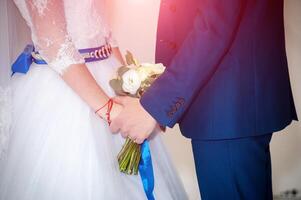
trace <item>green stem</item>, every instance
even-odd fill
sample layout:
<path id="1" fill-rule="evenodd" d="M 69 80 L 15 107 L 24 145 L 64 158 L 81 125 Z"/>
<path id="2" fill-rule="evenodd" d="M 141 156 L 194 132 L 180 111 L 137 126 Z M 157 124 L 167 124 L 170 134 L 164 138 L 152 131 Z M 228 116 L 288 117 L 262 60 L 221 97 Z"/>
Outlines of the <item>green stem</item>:
<path id="1" fill-rule="evenodd" d="M 129 164 L 130 158 L 131 160 L 131 155 L 134 148 L 134 144 L 132 143 L 130 144 L 129 145 L 129 146 L 127 150 L 124 154 L 123 158 L 120 160 L 119 164 L 122 172 L 124 172 L 127 168 Z"/>
<path id="2" fill-rule="evenodd" d="M 124 150 L 120 155 L 118 158 L 119 162 L 124 159 L 124 157 L 128 154 L 131 149 L 133 145 L 133 144 L 134 143 L 130 142 L 125 145 L 124 146 Z"/>
<path id="3" fill-rule="evenodd" d="M 131 140 L 130 139 L 126 139 L 126 141 L 118 155 L 118 160 L 120 171 L 129 175 L 135 174 L 136 175 L 138 174 L 138 170 L 141 157 L 141 146 L 135 143 Z"/>
<path id="4" fill-rule="evenodd" d="M 135 153 L 135 149 L 131 154 L 131 159 L 130 159 L 127 171 L 127 174 L 131 175 L 133 172 L 133 166 L 136 154 Z"/>
<path id="5" fill-rule="evenodd" d="M 128 143 L 129 144 L 131 140 L 128 138 L 127 138 L 125 143 L 122 148 L 117 157 L 118 157 L 118 161 L 120 157 L 124 154 L 128 147 Z"/>
<path id="6" fill-rule="evenodd" d="M 134 168 L 134 174 L 137 175 L 138 175 L 138 170 L 141 157 L 141 147 L 139 144 L 138 149 L 137 155 L 139 156 L 137 156 Z"/>

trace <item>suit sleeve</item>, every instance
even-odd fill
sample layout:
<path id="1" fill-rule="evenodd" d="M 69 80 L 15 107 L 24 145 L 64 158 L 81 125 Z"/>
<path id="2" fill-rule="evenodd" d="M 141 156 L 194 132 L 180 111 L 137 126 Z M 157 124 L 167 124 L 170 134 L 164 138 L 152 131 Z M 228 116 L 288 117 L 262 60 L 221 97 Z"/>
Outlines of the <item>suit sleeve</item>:
<path id="1" fill-rule="evenodd" d="M 195 97 L 210 79 L 218 68 L 219 64 L 228 51 L 232 44 L 238 29 L 242 15 L 244 6 L 243 0 L 203 0 L 199 2 L 199 13 L 195 16 L 193 28 L 189 32 L 182 45 L 173 59 L 170 65 L 160 77 L 143 96 L 140 101 L 145 110 L 149 112 L 157 121 L 161 125 L 172 127 L 176 124 Z"/>

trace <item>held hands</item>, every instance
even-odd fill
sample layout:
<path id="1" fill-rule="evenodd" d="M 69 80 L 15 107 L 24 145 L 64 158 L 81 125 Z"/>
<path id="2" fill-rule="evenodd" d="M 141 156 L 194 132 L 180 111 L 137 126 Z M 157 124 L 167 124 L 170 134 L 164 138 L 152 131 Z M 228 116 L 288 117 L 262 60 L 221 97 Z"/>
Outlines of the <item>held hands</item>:
<path id="1" fill-rule="evenodd" d="M 146 111 L 144 109 L 141 105 L 139 99 L 130 97 L 116 97 L 112 100 L 114 100 L 114 104 L 112 112 L 112 122 L 110 128 L 113 133 L 121 132 L 122 136 L 126 138 L 128 137 L 137 143 L 140 144 L 144 142 L 144 140 L 148 138 L 157 126 L 156 120 Z M 121 105 L 124 108 L 120 109 Z M 114 106 L 116 110 L 114 110 Z"/>

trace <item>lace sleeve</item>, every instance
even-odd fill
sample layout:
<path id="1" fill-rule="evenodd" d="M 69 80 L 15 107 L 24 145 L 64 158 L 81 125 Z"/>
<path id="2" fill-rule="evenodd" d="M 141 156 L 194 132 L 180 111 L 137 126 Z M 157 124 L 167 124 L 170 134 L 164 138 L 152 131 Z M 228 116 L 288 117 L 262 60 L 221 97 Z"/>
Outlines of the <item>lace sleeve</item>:
<path id="1" fill-rule="evenodd" d="M 75 64 L 84 63 L 84 60 L 74 45 L 68 33 L 66 28 L 66 24 L 64 8 L 64 1 L 60 0 L 14 0 L 22 15 L 26 21 L 30 28 L 32 33 L 32 39 L 36 48 L 45 61 L 49 64 L 48 65 L 60 74 L 63 74 L 64 72 L 70 65 Z"/>

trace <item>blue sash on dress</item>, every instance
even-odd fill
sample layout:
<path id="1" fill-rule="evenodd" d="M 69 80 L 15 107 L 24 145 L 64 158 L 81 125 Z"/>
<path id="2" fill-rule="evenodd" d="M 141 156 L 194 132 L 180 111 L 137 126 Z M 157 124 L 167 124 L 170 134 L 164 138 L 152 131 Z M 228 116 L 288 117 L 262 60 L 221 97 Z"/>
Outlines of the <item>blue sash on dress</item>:
<path id="1" fill-rule="evenodd" d="M 41 58 L 36 58 L 41 56 L 39 54 L 31 43 L 25 47 L 25 48 L 23 52 L 19 55 L 17 59 L 13 64 L 11 69 L 13 74 L 16 73 L 21 73 L 26 74 L 31 66 L 32 62 L 37 63 L 35 64 L 45 65 L 48 63 L 47 62 Z M 83 49 L 79 49 L 80 54 L 81 53 L 85 60 L 85 62 L 93 62 L 103 60 L 109 58 L 112 53 L 112 49 L 110 45 L 106 44 L 107 45 L 99 46 L 101 47 Z"/>

